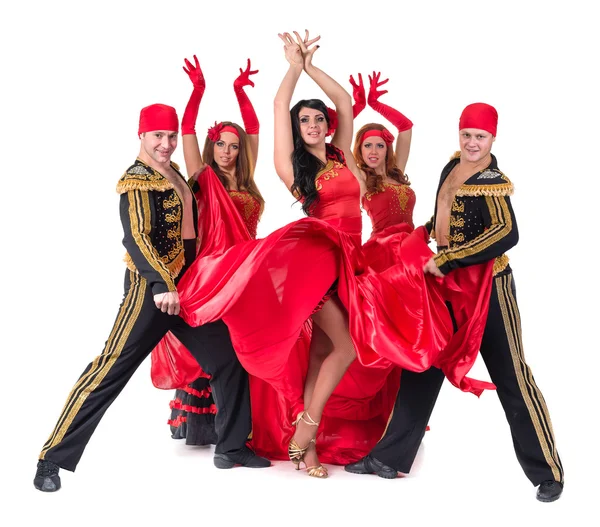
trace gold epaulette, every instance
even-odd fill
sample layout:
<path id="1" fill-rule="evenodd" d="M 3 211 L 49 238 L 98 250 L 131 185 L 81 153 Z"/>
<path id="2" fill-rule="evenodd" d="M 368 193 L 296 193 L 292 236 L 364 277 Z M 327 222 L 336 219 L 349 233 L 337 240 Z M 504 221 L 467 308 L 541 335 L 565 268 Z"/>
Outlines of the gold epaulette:
<path id="1" fill-rule="evenodd" d="M 116 189 L 119 194 L 125 193 L 131 190 L 152 191 L 158 191 L 162 192 L 169 189 L 173 188 L 173 185 L 162 175 L 150 167 L 136 163 L 129 168 L 121 178 L 118 183 Z"/>
<path id="2" fill-rule="evenodd" d="M 450 160 L 454 160 L 455 159 L 460 158 L 461 154 L 461 152 L 462 151 L 458 150 L 450 157 Z"/>
<path id="3" fill-rule="evenodd" d="M 500 170 L 488 168 L 482 172 L 472 177 L 463 184 L 457 192 L 455 196 L 469 196 L 473 197 L 482 196 L 508 196 L 512 195 L 514 191 L 514 187 L 511 181 Z"/>

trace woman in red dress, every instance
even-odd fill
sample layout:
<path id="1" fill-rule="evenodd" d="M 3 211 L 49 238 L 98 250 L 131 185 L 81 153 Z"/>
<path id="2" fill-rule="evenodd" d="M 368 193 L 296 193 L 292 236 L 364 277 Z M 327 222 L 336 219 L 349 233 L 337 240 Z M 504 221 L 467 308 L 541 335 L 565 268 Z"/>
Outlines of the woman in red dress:
<path id="1" fill-rule="evenodd" d="M 182 123 L 183 147 L 187 173 L 192 176 L 209 165 L 227 191 L 251 238 L 256 238 L 257 226 L 264 207 L 264 201 L 254 181 L 254 169 L 257 160 L 259 137 L 259 122 L 253 107 L 244 90 L 245 85 L 255 86 L 249 76 L 259 72 L 252 70 L 249 58 L 246 70 L 241 70 L 233 85 L 245 129 L 234 123 L 225 121 L 210 128 L 201 154 L 195 130 L 195 126 L 201 100 L 205 90 L 205 80 L 196 55 L 193 64 L 185 58 L 185 70 L 193 85 L 193 90 L 183 116 Z M 169 421 L 173 439 L 185 438 L 187 445 L 200 445 L 215 444 L 217 439 L 214 424 L 216 409 L 209 382 L 210 376 L 197 367 L 197 379 L 176 391 L 174 399 L 170 402 L 171 414 Z M 161 345 L 184 347 L 174 336 L 169 334 Z M 197 193 L 200 189 L 194 181 L 191 188 Z"/>
<path id="2" fill-rule="evenodd" d="M 286 57 L 290 66 L 275 99 L 275 166 L 278 174 L 290 190 L 300 199 L 304 211 L 308 215 L 322 219 L 342 232 L 345 243 L 345 255 L 351 259 L 350 266 L 354 274 L 362 272 L 359 245 L 362 227 L 360 213 L 360 197 L 367 194 L 367 174 L 356 165 L 350 150 L 354 112 L 348 95 L 340 85 L 312 64 L 312 56 L 318 47 L 311 47 L 318 39 L 308 40 L 308 34 L 303 41 L 296 33 L 296 43 L 289 34 L 279 35 L 284 40 Z M 318 426 L 329 398 L 356 357 L 356 351 L 353 341 L 361 334 L 359 321 L 353 316 L 349 321 L 348 312 L 352 307 L 354 294 L 348 284 L 339 283 L 338 290 L 313 317 L 313 329 L 308 370 L 304 390 L 304 409 L 296 421 L 297 428 L 289 447 L 289 456 L 297 465 L 303 461 L 321 476 L 326 475 L 318 460 L 315 443 Z M 295 85 L 303 69 L 325 92 L 334 103 L 337 126 L 331 144 L 326 144 L 325 138 L 330 127 L 327 108 L 320 100 L 302 100 L 291 109 L 291 119 L 287 111 Z M 386 361 L 377 373 L 380 378 L 379 387 L 383 387 L 393 366 Z M 393 280 L 379 282 L 377 292 L 390 295 L 394 293 Z M 380 358 L 369 357 L 369 352 L 359 354 L 363 365 L 378 363 Z M 394 241 L 399 246 L 403 246 L 404 236 Z M 447 339 L 448 320 L 442 322 Z M 362 332 L 363 341 L 370 338 L 369 332 Z M 390 262 L 382 271 L 392 266 L 394 262 Z M 430 350 L 437 349 L 434 343 Z"/>
<path id="3" fill-rule="evenodd" d="M 221 193 L 207 169 L 199 175 L 201 232 L 205 232 L 199 254 L 179 283 L 181 315 L 193 327 L 221 318 L 228 326 L 238 357 L 249 373 L 271 385 L 278 397 L 277 404 L 267 404 L 252 390 L 254 436 L 253 443 L 259 452 L 280 450 L 282 436 L 290 440 L 288 454 L 297 467 L 304 461 L 311 476 L 324 477 L 328 474 L 318 457 L 316 448 L 317 430 L 320 458 L 339 463 L 355 458 L 382 435 L 398 389 L 398 378 L 391 374 L 397 366 L 419 372 L 438 364 L 455 384 L 466 391 L 480 390 L 465 377 L 468 370 L 461 354 L 449 362 L 441 354 L 452 336 L 452 325 L 437 279 L 423 273 L 423 267 L 433 254 L 427 245 L 428 236 L 423 228 L 396 234 L 390 242 L 399 258 L 392 266 L 379 272 L 366 265 L 361 243 L 361 195 L 366 192 L 366 177 L 353 160 L 350 144 L 352 139 L 352 107 L 350 98 L 340 85 L 312 64 L 315 40 L 293 38 L 284 33 L 285 53 L 290 65 L 275 99 L 275 167 L 281 178 L 301 202 L 308 217 L 284 226 L 263 239 L 245 241 L 233 221 L 220 221 L 220 216 L 230 217 L 225 203 L 211 196 Z M 293 90 L 302 71 L 306 71 L 336 105 L 339 124 L 331 146 L 325 142 L 329 125 L 326 105 L 320 100 L 301 101 L 289 110 Z M 303 336 L 312 330 L 311 348 L 302 355 Z M 462 363 L 458 375 L 452 375 L 458 362 Z"/>

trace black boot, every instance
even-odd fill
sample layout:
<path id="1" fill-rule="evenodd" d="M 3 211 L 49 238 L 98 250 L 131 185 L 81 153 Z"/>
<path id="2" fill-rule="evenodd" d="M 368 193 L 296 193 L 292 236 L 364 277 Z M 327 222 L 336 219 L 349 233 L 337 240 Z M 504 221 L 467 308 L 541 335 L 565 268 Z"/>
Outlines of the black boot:
<path id="1" fill-rule="evenodd" d="M 37 469 L 34 481 L 35 488 L 44 492 L 55 492 L 61 488 L 61 482 L 60 477 L 58 474 L 59 470 L 59 466 L 49 461 L 43 460 L 38 460 Z"/>
<path id="2" fill-rule="evenodd" d="M 345 466 L 345 471 L 356 474 L 375 474 L 386 479 L 395 479 L 399 473 L 396 470 L 386 465 L 369 455 L 367 455 L 355 463 L 349 464 Z"/>
<path id="3" fill-rule="evenodd" d="M 239 465 L 250 468 L 265 468 L 271 466 L 271 462 L 267 459 L 256 455 L 250 448 L 246 447 L 233 452 L 223 453 L 215 453 L 214 458 L 214 464 L 217 468 L 224 469 L 232 468 L 236 465 Z"/>
<path id="4" fill-rule="evenodd" d="M 546 502 L 551 502 L 555 501 L 560 498 L 563 490 L 563 483 L 558 482 L 553 480 L 546 480 L 541 483 L 538 488 L 537 492 L 536 497 L 539 501 Z"/>

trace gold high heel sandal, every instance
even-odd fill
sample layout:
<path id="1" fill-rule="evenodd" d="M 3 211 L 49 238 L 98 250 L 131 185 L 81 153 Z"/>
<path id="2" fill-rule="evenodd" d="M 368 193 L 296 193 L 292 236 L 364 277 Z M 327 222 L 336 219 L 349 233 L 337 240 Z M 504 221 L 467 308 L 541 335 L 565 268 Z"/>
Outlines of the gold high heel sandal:
<path id="1" fill-rule="evenodd" d="M 311 439 L 306 447 L 303 448 L 298 445 L 296 441 L 292 438 L 288 446 L 288 455 L 291 461 L 295 464 L 296 470 L 300 470 L 300 463 L 304 463 L 309 476 L 320 478 L 325 478 L 329 475 L 327 469 L 321 465 L 308 467 L 304 459 L 305 456 L 312 443 L 316 444 L 315 438 Z M 309 425 L 318 427 L 319 422 L 315 422 L 307 412 L 305 411 L 299 413 L 296 420 L 291 424 L 296 427 L 300 420 Z"/>

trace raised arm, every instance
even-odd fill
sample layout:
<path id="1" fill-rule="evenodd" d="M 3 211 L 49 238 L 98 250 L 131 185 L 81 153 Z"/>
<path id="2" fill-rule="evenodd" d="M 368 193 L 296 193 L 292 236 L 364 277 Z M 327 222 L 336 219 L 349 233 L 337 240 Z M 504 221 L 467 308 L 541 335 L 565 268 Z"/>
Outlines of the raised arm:
<path id="1" fill-rule="evenodd" d="M 193 65 L 186 59 L 184 59 L 185 63 L 184 70 L 190 79 L 193 85 L 193 90 L 184 113 L 181 126 L 184 157 L 188 177 L 191 177 L 204 166 L 198 141 L 196 134 L 195 127 L 200 104 L 202 98 L 205 90 L 205 80 L 197 58 L 194 54 L 194 59 L 195 65 Z"/>
<path id="2" fill-rule="evenodd" d="M 312 64 L 312 57 L 319 46 L 314 46 L 314 44 L 320 37 L 309 40 L 309 35 L 307 30 L 303 40 L 298 33 L 294 32 L 298 44 L 302 52 L 304 63 L 304 69 L 307 73 L 325 93 L 334 104 L 338 122 L 338 127 L 332 140 L 332 144 L 343 150 L 346 157 L 351 156 L 351 145 L 353 130 L 353 117 L 352 100 L 348 92 L 338 83 L 331 77 L 322 70 Z"/>
<path id="3" fill-rule="evenodd" d="M 353 132 L 353 115 L 352 100 L 348 92 L 338 83 L 323 71 L 312 64 L 312 57 L 319 46 L 310 47 L 317 39 L 308 40 L 308 30 L 303 41 L 298 33 L 294 32 L 304 58 L 304 68 L 307 73 L 334 103 L 337 116 L 337 128 L 333 136 L 331 143 L 342 150 L 345 156 L 348 167 L 356 177 L 361 187 L 361 194 L 366 193 L 366 177 L 363 171 L 358 168 L 354 159 L 351 148 Z"/>
<path id="4" fill-rule="evenodd" d="M 239 106 L 246 133 L 249 141 L 251 154 L 255 166 L 258 156 L 259 134 L 259 121 L 253 106 L 243 88 L 246 86 L 254 87 L 254 82 L 250 79 L 250 75 L 258 74 L 258 70 L 250 70 L 251 66 L 250 59 L 248 59 L 246 71 L 240 68 L 240 75 L 234 80 L 234 90 Z"/>
<path id="5" fill-rule="evenodd" d="M 366 106 L 366 96 L 362 76 L 359 72 L 358 76 L 359 82 L 357 83 L 351 74 L 349 81 L 353 88 L 353 93 L 352 95 L 354 100 L 353 109 L 353 117 L 354 119 L 363 111 Z M 333 109 L 328 107 L 328 112 L 330 120 L 330 124 L 329 129 L 330 135 L 334 133 L 338 126 L 337 115 L 336 111 Z"/>
<path id="6" fill-rule="evenodd" d="M 274 158 L 275 170 L 280 178 L 290 190 L 294 182 L 294 176 L 291 156 L 294 149 L 290 111 L 290 102 L 299 77 L 303 69 L 303 59 L 300 47 L 292 39 L 289 33 L 277 34 L 284 44 L 285 57 L 290 65 L 281 83 L 274 100 Z"/>
<path id="7" fill-rule="evenodd" d="M 379 102 L 379 97 L 387 93 L 387 90 L 379 90 L 380 87 L 387 83 L 389 79 L 380 81 L 381 74 L 374 71 L 372 76 L 369 75 L 370 86 L 368 98 L 369 105 L 394 125 L 398 129 L 398 134 L 396 144 L 396 158 L 397 166 L 404 172 L 409 157 L 412 134 L 413 123 L 399 111 L 383 103 Z"/>

